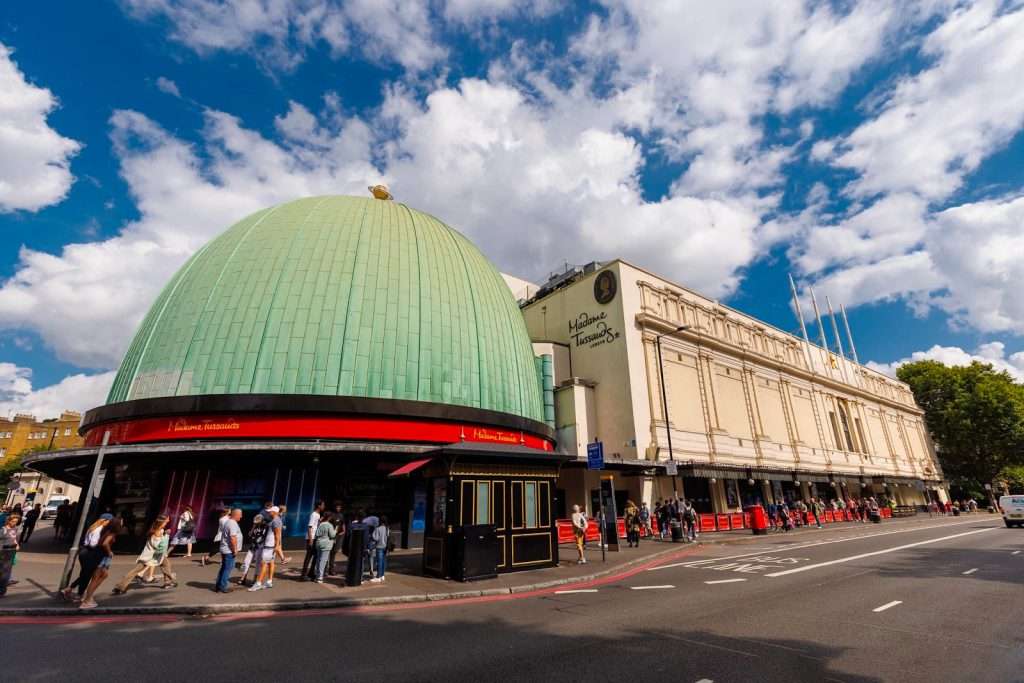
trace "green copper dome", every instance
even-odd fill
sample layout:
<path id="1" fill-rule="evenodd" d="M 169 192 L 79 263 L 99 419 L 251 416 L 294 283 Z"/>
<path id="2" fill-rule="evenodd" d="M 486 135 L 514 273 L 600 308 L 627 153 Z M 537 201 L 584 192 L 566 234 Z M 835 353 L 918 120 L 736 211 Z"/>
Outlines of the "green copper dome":
<path id="1" fill-rule="evenodd" d="M 209 394 L 311 394 L 412 400 L 480 408 L 543 421 L 542 393 L 524 320 L 500 274 L 470 241 L 433 217 L 392 201 L 341 196 L 301 199 L 260 211 L 238 222 L 195 254 L 169 282 L 143 321 L 123 361 L 108 398 L 108 404 L 146 398 Z"/>

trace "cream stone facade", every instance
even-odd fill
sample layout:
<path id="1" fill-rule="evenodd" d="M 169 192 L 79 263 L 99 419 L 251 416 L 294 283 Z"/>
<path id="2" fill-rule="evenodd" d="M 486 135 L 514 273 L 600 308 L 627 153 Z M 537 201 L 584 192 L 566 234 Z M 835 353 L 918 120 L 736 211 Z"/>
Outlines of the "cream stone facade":
<path id="1" fill-rule="evenodd" d="M 761 499 L 886 495 L 900 504 L 921 505 L 931 497 L 945 499 L 942 475 L 924 425 L 922 413 L 906 385 L 619 259 L 525 303 L 522 310 L 537 352 L 553 354 L 556 426 L 560 447 L 585 463 L 587 442 L 602 441 L 608 470 L 619 475 L 615 485 L 630 497 L 651 502 L 677 493 L 695 499 L 705 511 L 726 512 Z M 567 466 L 559 484 L 567 504 L 590 502 L 598 473 Z M 667 426 L 661 394 L 663 376 L 668 409 Z M 655 339 L 662 334 L 660 368 Z M 679 476 L 666 475 L 674 461 Z"/>

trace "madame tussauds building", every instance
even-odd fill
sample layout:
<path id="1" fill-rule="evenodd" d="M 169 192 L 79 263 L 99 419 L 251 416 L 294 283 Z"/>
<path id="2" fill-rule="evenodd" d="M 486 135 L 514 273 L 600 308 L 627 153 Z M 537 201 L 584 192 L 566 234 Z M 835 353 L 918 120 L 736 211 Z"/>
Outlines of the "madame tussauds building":
<path id="1" fill-rule="evenodd" d="M 76 483 L 87 484 L 101 447 L 104 466 L 98 504 L 134 521 L 132 531 L 140 537 L 147 522 L 163 511 L 174 518 L 189 504 L 197 514 L 199 540 L 212 538 L 219 506 L 242 507 L 247 522 L 267 499 L 286 506 L 286 535 L 301 538 L 309 512 L 317 500 L 387 516 L 403 547 L 423 547 L 425 571 L 446 576 L 455 536 L 463 525 L 493 524 L 499 572 L 556 565 L 554 482 L 564 457 L 554 453 L 553 402 L 546 359 L 534 356 L 524 320 L 502 276 L 470 241 L 437 219 L 386 199 L 332 196 L 301 199 L 260 211 L 236 223 L 194 255 L 167 284 L 142 322 L 122 362 L 106 404 L 85 413 L 81 428 L 87 448 L 35 456 L 32 467 Z"/>

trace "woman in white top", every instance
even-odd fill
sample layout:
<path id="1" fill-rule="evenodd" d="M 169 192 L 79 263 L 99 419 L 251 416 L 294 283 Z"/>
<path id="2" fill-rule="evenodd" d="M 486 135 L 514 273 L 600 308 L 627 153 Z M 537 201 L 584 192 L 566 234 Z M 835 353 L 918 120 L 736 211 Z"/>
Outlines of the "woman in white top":
<path id="1" fill-rule="evenodd" d="M 163 588 L 171 588 L 177 585 L 175 577 L 168 564 L 164 562 L 167 547 L 167 538 L 163 531 L 169 520 L 166 515 L 159 515 L 150 528 L 146 543 L 136 562 L 135 566 L 127 573 L 113 590 L 114 595 L 125 593 L 132 580 L 139 576 L 149 569 L 161 567 L 164 578 Z"/>
<path id="2" fill-rule="evenodd" d="M 588 524 L 586 516 L 581 510 L 579 505 L 573 505 L 572 521 L 573 529 L 578 555 L 578 564 L 583 564 L 587 562 L 584 555 L 585 536 Z"/>
<path id="3" fill-rule="evenodd" d="M 105 513 L 98 518 L 85 532 L 78 555 L 78 560 L 80 567 L 79 577 L 59 593 L 63 600 L 81 600 L 103 555 L 99 550 L 99 543 L 103 529 L 113 518 L 113 514 Z M 73 591 L 77 589 L 77 593 L 73 595 Z"/>

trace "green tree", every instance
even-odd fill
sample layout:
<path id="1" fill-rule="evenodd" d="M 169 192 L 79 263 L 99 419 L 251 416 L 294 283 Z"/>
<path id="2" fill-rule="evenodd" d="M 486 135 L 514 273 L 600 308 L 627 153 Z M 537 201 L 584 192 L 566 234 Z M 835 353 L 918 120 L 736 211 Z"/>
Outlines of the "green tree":
<path id="1" fill-rule="evenodd" d="M 918 403 L 924 410 L 926 423 L 935 443 L 940 461 L 947 478 L 969 490 L 978 490 L 988 483 L 992 483 L 1005 468 L 1024 464 L 1024 387 L 1014 382 L 1008 373 L 996 371 L 991 365 L 975 362 L 968 366 L 948 367 L 935 361 L 920 361 L 901 366 L 896 375 L 909 385 Z"/>
<path id="2" fill-rule="evenodd" d="M 0 460 L 0 489 L 7 490 L 10 481 L 13 475 L 24 470 L 20 455 L 12 455 Z"/>

